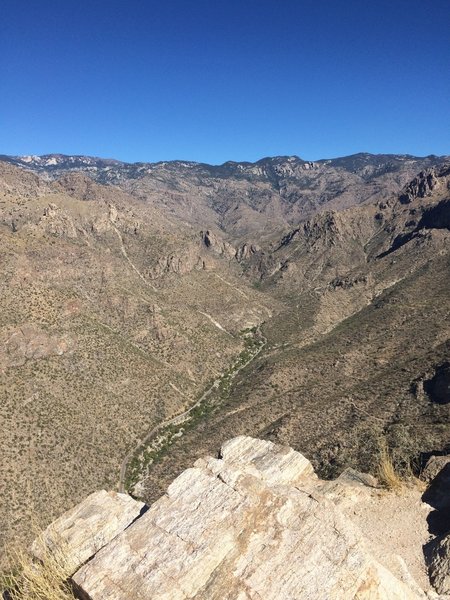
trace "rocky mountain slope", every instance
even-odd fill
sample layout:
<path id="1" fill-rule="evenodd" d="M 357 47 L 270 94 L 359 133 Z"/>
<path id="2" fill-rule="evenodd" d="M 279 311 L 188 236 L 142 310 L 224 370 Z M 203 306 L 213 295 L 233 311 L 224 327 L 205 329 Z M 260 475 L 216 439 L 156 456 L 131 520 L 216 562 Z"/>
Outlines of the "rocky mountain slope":
<path id="1" fill-rule="evenodd" d="M 362 155 L 312 163 L 293 157 L 278 157 L 253 163 L 228 163 L 218 167 L 185 162 L 130 165 L 86 157 L 2 157 L 0 161 L 1 308 L 0 315 L 0 422 L 3 433 L 0 450 L 5 467 L 0 489 L 4 501 L 0 515 L 2 543 L 29 538 L 28 515 L 38 515 L 44 524 L 95 489 L 117 487 L 124 456 L 138 454 L 145 466 L 134 491 L 149 502 L 159 497 L 169 483 L 198 456 L 215 453 L 222 442 L 238 434 L 263 436 L 290 445 L 307 455 L 322 476 L 336 475 L 349 465 L 373 471 L 382 441 L 387 440 L 401 469 L 431 452 L 449 452 L 448 364 L 450 345 L 449 169 L 445 158 Z M 199 400 L 207 389 L 212 391 L 189 423 L 182 421 L 143 443 L 149 431 L 172 420 Z M 256 342 L 259 353 L 248 353 Z"/>
<path id="2" fill-rule="evenodd" d="M 0 228 L 2 242 L 0 336 L 1 449 L 3 478 L 0 483 L 2 502 L 0 535 L 3 542 L 27 533 L 23 514 L 29 511 L 47 519 L 99 485 L 116 486 L 120 464 L 125 455 L 153 425 L 182 411 L 202 393 L 206 384 L 225 369 L 245 345 L 239 331 L 254 326 L 271 315 L 271 305 L 261 293 L 237 278 L 237 271 L 208 251 L 198 231 L 173 225 L 155 208 L 143 205 L 125 193 L 96 184 L 82 174 L 70 175 L 53 184 L 7 164 L 1 163 Z"/>

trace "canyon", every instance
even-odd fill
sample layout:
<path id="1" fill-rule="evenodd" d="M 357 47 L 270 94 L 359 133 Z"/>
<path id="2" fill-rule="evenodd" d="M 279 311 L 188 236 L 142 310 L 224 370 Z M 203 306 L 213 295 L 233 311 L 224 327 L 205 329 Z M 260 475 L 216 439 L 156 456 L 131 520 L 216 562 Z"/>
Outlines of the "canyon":
<path id="1" fill-rule="evenodd" d="M 332 480 L 350 468 L 375 473 L 382 444 L 387 444 L 398 472 L 420 471 L 430 456 L 450 452 L 448 367 L 450 358 L 450 158 L 360 154 L 331 160 L 305 161 L 295 156 L 267 158 L 255 163 L 230 162 L 217 166 L 182 161 L 129 164 L 114 160 L 58 155 L 0 158 L 1 305 L 0 318 L 0 409 L 2 466 L 0 530 L 1 546 L 31 542 L 30 521 L 37 520 L 43 529 L 59 515 L 99 489 L 127 491 L 151 507 L 179 475 L 205 456 L 217 456 L 223 442 L 241 435 L 287 445 L 308 458 L 321 480 Z"/>

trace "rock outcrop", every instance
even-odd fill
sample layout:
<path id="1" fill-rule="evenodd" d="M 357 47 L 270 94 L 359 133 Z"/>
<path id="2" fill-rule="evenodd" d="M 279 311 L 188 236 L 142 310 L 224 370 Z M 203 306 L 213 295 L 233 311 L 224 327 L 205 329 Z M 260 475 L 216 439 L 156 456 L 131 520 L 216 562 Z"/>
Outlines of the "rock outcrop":
<path id="1" fill-rule="evenodd" d="M 423 198 L 431 193 L 434 189 L 440 183 L 439 179 L 449 174 L 449 165 L 445 165 L 437 168 L 433 167 L 420 172 L 404 189 L 399 199 L 402 204 L 409 204 L 416 198 Z"/>
<path id="2" fill-rule="evenodd" d="M 431 512 L 428 518 L 430 530 L 436 535 L 424 548 L 430 579 L 435 589 L 446 598 L 450 597 L 450 456 L 432 456 L 427 463 L 421 477 L 430 484 L 424 495 L 424 500 L 432 506 L 435 510 Z"/>
<path id="3" fill-rule="evenodd" d="M 149 268 L 148 272 L 150 279 L 157 279 L 164 275 L 171 274 L 184 275 L 194 270 L 201 270 L 206 268 L 205 261 L 191 248 L 186 248 L 185 253 L 178 255 L 169 255 L 165 257 L 161 257 L 156 264 Z"/>
<path id="4" fill-rule="evenodd" d="M 211 231 L 207 230 L 208 231 L 201 231 L 200 236 L 204 247 L 213 251 L 219 255 L 229 259 L 235 258 L 236 254 L 235 248 L 230 244 Z"/>
<path id="5" fill-rule="evenodd" d="M 10 367 L 16 367 L 24 365 L 29 360 L 35 360 L 45 358 L 51 356 L 60 356 L 64 354 L 72 352 L 76 345 L 74 338 L 67 334 L 57 335 L 49 333 L 42 329 L 29 323 L 26 323 L 19 327 L 8 328 L 0 332 L 0 373 Z"/>
<path id="6" fill-rule="evenodd" d="M 166 493 L 129 527 L 123 528 L 143 509 L 131 499 L 126 504 L 121 495 L 106 498 L 109 504 L 104 508 L 98 506 L 98 496 L 93 496 L 77 509 L 59 519 L 53 527 L 70 542 L 75 538 L 77 548 L 83 548 L 83 558 L 87 559 L 95 549 L 90 541 L 84 546 L 83 538 L 90 540 L 91 515 L 95 513 L 94 528 L 103 535 L 106 529 L 98 524 L 106 519 L 110 503 L 114 525 L 101 549 L 75 573 L 72 579 L 78 596 L 84 600 L 184 600 L 190 598 L 201 600 L 277 600 L 281 599 L 350 600 L 403 600 L 436 597 L 432 592 L 426 593 L 417 585 L 405 564 L 402 576 L 374 558 L 362 532 L 349 516 L 348 504 L 373 491 L 375 479 L 350 471 L 335 482 L 323 482 L 317 478 L 309 461 L 298 452 L 269 442 L 241 436 L 224 443 L 219 458 L 200 458 L 192 468 L 186 470 L 170 485 Z M 64 529 L 73 530 L 81 513 L 78 536 L 66 535 Z M 125 520 L 118 515 L 119 499 L 124 504 Z"/>
<path id="7" fill-rule="evenodd" d="M 450 594 L 450 534 L 449 534 L 437 543 L 433 551 L 429 567 L 431 580 L 436 590 L 441 594 Z"/>
<path id="8" fill-rule="evenodd" d="M 446 465 L 450 464 L 450 456 L 440 455 L 432 455 L 427 462 L 425 467 L 421 474 L 421 478 L 428 483 L 432 483 L 443 471 Z"/>
<path id="9" fill-rule="evenodd" d="M 450 456 L 432 456 L 425 467 L 422 477 L 430 483 L 422 499 L 435 509 L 428 516 L 429 529 L 436 537 L 426 544 L 424 551 L 428 567 L 430 579 L 435 589 L 446 598 L 450 598 Z"/>
<path id="10" fill-rule="evenodd" d="M 89 495 L 85 500 L 53 522 L 33 544 L 31 549 L 34 556 L 43 561 L 47 552 L 57 551 L 63 553 L 67 562 L 67 572 L 73 573 L 142 514 L 145 505 L 124 494 L 102 490 Z"/>

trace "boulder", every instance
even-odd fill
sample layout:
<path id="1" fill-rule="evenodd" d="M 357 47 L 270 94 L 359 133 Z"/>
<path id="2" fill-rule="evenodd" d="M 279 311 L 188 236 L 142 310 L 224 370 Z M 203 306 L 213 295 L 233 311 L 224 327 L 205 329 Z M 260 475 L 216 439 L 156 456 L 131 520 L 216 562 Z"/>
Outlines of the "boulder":
<path id="1" fill-rule="evenodd" d="M 449 534 L 438 542 L 435 546 L 431 556 L 429 567 L 430 578 L 434 587 L 439 594 L 450 594 L 450 534 Z"/>
<path id="2" fill-rule="evenodd" d="M 40 537 L 33 542 L 31 549 L 33 556 L 42 561 L 48 553 L 64 555 L 67 572 L 72 574 L 105 545 L 126 529 L 145 509 L 145 504 L 135 500 L 126 494 L 101 490 L 90 495 L 82 502 L 64 514 L 51 524 L 47 528 Z"/>
<path id="3" fill-rule="evenodd" d="M 425 467 L 422 472 L 420 476 L 422 480 L 428 483 L 431 483 L 450 461 L 450 455 L 432 455 L 427 462 Z"/>

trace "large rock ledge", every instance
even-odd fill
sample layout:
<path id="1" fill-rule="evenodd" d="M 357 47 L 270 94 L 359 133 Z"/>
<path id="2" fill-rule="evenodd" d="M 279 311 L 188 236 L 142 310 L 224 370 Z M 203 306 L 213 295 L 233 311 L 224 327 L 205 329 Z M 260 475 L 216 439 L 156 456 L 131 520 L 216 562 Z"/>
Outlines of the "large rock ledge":
<path id="1" fill-rule="evenodd" d="M 72 579 L 77 593 L 83 600 L 279 600 L 396 600 L 438 598 L 409 568 L 408 559 L 375 549 L 374 534 L 361 532 L 361 514 L 365 516 L 379 491 L 371 488 L 371 480 L 350 470 L 334 482 L 323 482 L 317 478 L 309 461 L 295 450 L 247 437 L 236 437 L 223 445 L 220 457 L 200 459 L 169 486 L 167 493 L 142 514 L 142 505 L 120 497 L 123 508 L 118 511 L 117 497 L 104 498 L 110 508 L 102 511 L 95 496 L 94 519 L 86 503 L 81 513 L 72 511 L 72 519 L 64 516 L 56 522 L 59 533 L 64 537 L 64 528 L 79 531 L 75 538 L 65 535 L 68 542 L 76 538 L 76 546 L 84 549 Z M 110 531 L 100 550 L 87 542 L 92 521 L 96 532 Z M 411 543 L 417 542 L 417 556 L 421 555 L 421 543 L 426 534 L 426 514 L 420 514 L 417 518 L 425 524 Z M 396 522 L 386 523 L 386 531 L 395 533 Z M 107 526 L 109 509 L 114 526 Z M 89 527 L 83 520 L 83 514 L 90 518 Z M 127 516 L 122 520 L 119 513 L 122 509 Z M 357 506 L 363 507 L 358 516 Z"/>
<path id="2" fill-rule="evenodd" d="M 144 503 L 136 501 L 128 495 L 102 490 L 89 495 L 85 500 L 53 522 L 33 544 L 31 550 L 34 556 L 39 560 L 45 560 L 46 554 L 54 551 L 64 555 L 66 571 L 72 574 L 101 549 L 112 540 L 144 512 L 145 508 Z"/>

